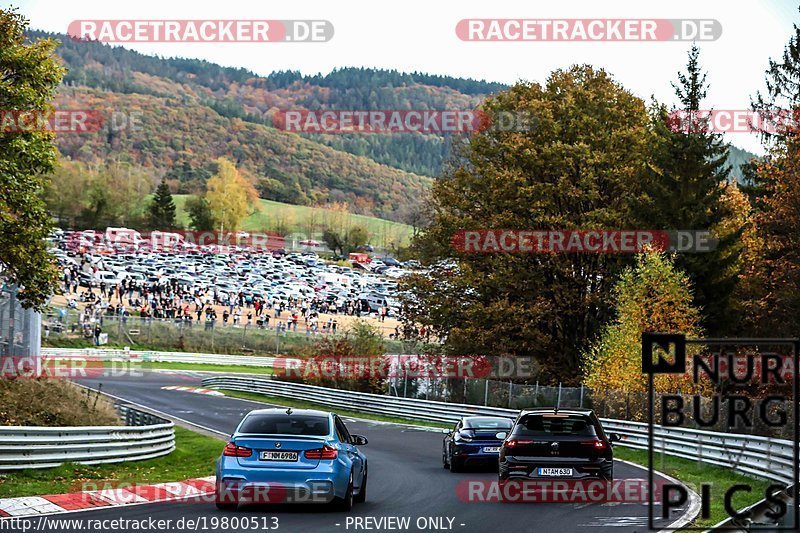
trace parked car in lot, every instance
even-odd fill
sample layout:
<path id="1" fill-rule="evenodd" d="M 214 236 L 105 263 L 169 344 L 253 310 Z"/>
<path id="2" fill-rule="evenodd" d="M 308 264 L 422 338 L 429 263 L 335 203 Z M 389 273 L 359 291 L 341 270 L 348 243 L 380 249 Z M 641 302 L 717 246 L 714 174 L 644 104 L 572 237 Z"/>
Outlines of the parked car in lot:
<path id="1" fill-rule="evenodd" d="M 249 495 L 269 493 L 275 494 L 276 486 L 287 496 L 286 502 L 331 502 L 342 510 L 349 511 L 355 502 L 364 502 L 366 498 L 368 471 L 367 457 L 357 448 L 368 443 L 364 436 L 350 434 L 341 418 L 337 414 L 315 410 L 273 409 L 252 410 L 242 420 L 232 435 L 216 465 L 216 507 L 225 510 L 235 509 L 239 503 L 285 503 L 279 502 L 252 501 Z"/>
<path id="2" fill-rule="evenodd" d="M 612 443 L 621 439 L 617 433 L 606 434 L 598 418 L 592 410 L 570 410 L 536 409 L 522 411 L 502 444 L 499 454 L 499 478 L 501 482 L 516 479 L 566 478 L 576 479 L 592 477 L 613 481 L 613 454 Z"/>
<path id="3" fill-rule="evenodd" d="M 476 466 L 497 465 L 501 443 L 513 425 L 513 420 L 501 417 L 487 417 L 464 417 L 458 421 L 452 430 L 445 430 L 446 434 L 443 440 L 442 457 L 444 468 L 448 468 L 454 473 L 462 471 L 465 467 Z"/>
<path id="4" fill-rule="evenodd" d="M 119 282 L 118 275 L 111 271 L 96 271 L 93 277 L 94 285 L 97 286 L 104 282 L 107 287 L 115 286 Z"/>

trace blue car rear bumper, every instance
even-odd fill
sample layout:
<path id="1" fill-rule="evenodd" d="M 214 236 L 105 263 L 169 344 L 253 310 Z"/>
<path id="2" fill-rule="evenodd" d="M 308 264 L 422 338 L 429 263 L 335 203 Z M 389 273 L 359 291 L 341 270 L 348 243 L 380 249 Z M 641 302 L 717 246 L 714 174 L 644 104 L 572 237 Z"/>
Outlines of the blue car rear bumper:
<path id="1" fill-rule="evenodd" d="M 241 467 L 235 457 L 222 457 L 217 464 L 217 492 L 230 499 L 229 503 L 251 504 L 284 503 L 329 503 L 335 498 L 344 498 L 350 478 L 349 468 L 340 461 L 321 461 L 318 467 L 311 469 L 290 469 Z"/>

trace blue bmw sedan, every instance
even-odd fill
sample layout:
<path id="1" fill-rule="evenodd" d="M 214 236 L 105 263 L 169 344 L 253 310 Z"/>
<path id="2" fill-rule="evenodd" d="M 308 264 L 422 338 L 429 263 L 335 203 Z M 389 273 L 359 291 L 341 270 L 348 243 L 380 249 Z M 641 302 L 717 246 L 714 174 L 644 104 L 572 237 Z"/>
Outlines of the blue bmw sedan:
<path id="1" fill-rule="evenodd" d="M 367 439 L 359 435 L 351 435 L 337 414 L 315 410 L 272 409 L 251 410 L 242 420 L 232 435 L 216 465 L 216 505 L 219 509 L 232 510 L 240 504 L 259 503 L 332 503 L 342 510 L 349 511 L 355 502 L 365 502 L 368 475 L 367 458 L 356 446 L 367 444 Z"/>

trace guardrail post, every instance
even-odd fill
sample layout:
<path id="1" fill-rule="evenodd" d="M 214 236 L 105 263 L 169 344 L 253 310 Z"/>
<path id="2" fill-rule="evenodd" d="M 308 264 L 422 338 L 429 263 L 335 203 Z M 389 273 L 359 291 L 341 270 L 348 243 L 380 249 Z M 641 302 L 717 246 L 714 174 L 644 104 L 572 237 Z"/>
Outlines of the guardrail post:
<path id="1" fill-rule="evenodd" d="M 485 384 L 484 402 L 484 406 L 488 406 L 488 397 L 489 385 L 489 381 L 490 380 L 486 379 L 484 380 Z"/>
<path id="2" fill-rule="evenodd" d="M 583 383 L 581 383 L 580 390 L 580 407 L 583 408 L 584 396 L 584 387 Z"/>
<path id="3" fill-rule="evenodd" d="M 513 382 L 509 381 L 508 400 L 508 406 L 510 409 L 512 405 L 513 391 Z"/>
<path id="4" fill-rule="evenodd" d="M 697 462 L 698 464 L 702 464 L 703 452 L 703 443 L 702 434 L 698 435 L 698 446 L 697 450 L 698 452 L 697 458 Z"/>
<path id="5" fill-rule="evenodd" d="M 630 392 L 626 393 L 625 414 L 625 418 L 626 420 L 630 420 Z"/>
<path id="6" fill-rule="evenodd" d="M 559 381 L 557 398 L 556 407 L 559 408 L 560 408 L 561 395 L 562 389 L 562 383 L 560 382 Z"/>

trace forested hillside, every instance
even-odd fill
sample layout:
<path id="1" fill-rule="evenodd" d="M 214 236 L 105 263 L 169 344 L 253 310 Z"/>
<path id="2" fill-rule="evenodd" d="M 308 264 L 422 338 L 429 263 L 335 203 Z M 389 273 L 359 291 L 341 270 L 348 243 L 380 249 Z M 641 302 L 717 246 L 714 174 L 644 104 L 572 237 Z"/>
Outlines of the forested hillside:
<path id="1" fill-rule="evenodd" d="M 261 198 L 302 205 L 344 202 L 355 212 L 409 223 L 433 177 L 439 174 L 448 158 L 452 139 L 441 134 L 293 134 L 271 128 L 274 111 L 290 109 L 474 109 L 486 96 L 504 89 L 504 84 L 434 75 L 362 68 L 343 68 L 324 75 L 304 75 L 291 71 L 278 71 L 264 77 L 244 69 L 223 67 L 203 60 L 149 56 L 127 49 L 94 42 L 78 42 L 59 35 L 31 31 L 30 38 L 50 37 L 60 41 L 58 52 L 68 69 L 57 103 L 59 107 L 95 109 L 108 115 L 112 112 L 133 113 L 139 122 L 138 129 L 128 128 L 117 131 L 106 125 L 100 135 L 59 135 L 59 147 L 64 156 L 90 164 L 121 160 L 146 170 L 154 183 L 165 176 L 176 193 L 201 193 L 216 158 L 229 155 L 255 185 Z M 739 166 L 752 155 L 734 148 L 731 152 L 732 175 L 740 179 Z"/>

